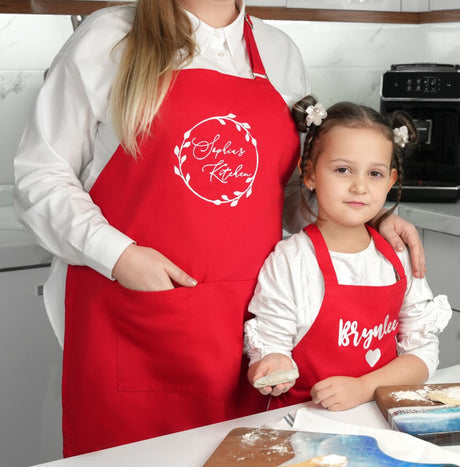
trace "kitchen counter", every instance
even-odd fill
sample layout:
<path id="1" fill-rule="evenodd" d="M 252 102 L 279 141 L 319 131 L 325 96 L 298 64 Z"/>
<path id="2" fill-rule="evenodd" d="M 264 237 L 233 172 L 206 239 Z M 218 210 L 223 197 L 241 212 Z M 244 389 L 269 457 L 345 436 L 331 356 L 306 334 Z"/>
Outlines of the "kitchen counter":
<path id="1" fill-rule="evenodd" d="M 398 214 L 419 228 L 426 229 L 442 233 L 446 233 L 451 235 L 460 236 L 460 199 L 455 203 L 438 203 L 412 202 L 414 203 L 403 202 L 398 208 Z"/>
<path id="2" fill-rule="evenodd" d="M 374 402 L 367 403 L 353 409 L 341 412 L 332 412 L 316 407 L 313 403 L 309 402 L 285 408 L 275 410 L 233 420 L 147 440 L 83 455 L 47 463 L 40 465 L 48 467 L 121 467 L 132 465 L 139 467 L 156 465 L 167 466 L 178 466 L 189 467 L 202 466 L 229 432 L 234 428 L 243 427 L 257 428 L 265 424 L 278 422 L 287 414 L 299 408 L 307 407 L 330 421 L 332 430 L 337 422 L 356 424 L 358 420 L 360 425 L 364 427 L 390 429 Z M 460 381 L 460 364 L 440 370 L 427 382 L 431 383 L 451 383 Z M 460 462 L 460 445 L 443 448 L 456 454 Z"/>

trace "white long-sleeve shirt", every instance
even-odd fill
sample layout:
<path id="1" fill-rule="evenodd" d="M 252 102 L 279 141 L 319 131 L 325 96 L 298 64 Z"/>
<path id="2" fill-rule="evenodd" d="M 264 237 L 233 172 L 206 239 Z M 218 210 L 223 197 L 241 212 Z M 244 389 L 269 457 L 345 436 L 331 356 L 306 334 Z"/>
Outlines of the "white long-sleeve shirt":
<path id="1" fill-rule="evenodd" d="M 301 231 L 288 239 L 279 242 L 274 251 L 266 260 L 260 272 L 255 292 L 248 309 L 255 317 L 245 323 L 245 350 L 250 358 L 250 365 L 270 353 L 280 353 L 292 357 L 292 350 L 308 332 L 320 310 L 324 295 L 324 280 L 316 258 L 314 248 L 308 235 Z M 445 295 L 433 296 L 425 278 L 419 279 L 413 276 L 408 251 L 396 252 L 403 265 L 407 279 L 407 286 L 402 306 L 399 315 L 399 330 L 397 338 L 397 346 L 398 354 L 412 354 L 420 358 L 427 366 L 430 376 L 434 373 L 438 364 L 439 342 L 437 336 L 446 326 L 452 314 L 451 308 Z M 329 251 L 339 284 L 347 285 L 358 285 L 381 286 L 393 284 L 396 280 L 393 266 L 376 248 L 372 239 L 366 250 L 351 254 Z"/>
<path id="2" fill-rule="evenodd" d="M 121 48 L 114 48 L 130 29 L 135 7 L 126 5 L 99 10 L 83 22 L 55 58 L 39 95 L 21 142 L 15 161 L 15 183 L 14 205 L 17 216 L 34 234 L 40 245 L 55 255 L 50 276 L 45 286 L 45 306 L 59 341 L 63 344 L 65 281 L 67 264 L 87 265 L 110 279 L 114 265 L 126 247 L 135 241 L 109 225 L 98 207 L 92 202 L 89 191 L 120 143 L 112 125 L 110 107 L 110 93 L 121 53 Z M 300 53 L 288 36 L 279 30 L 253 17 L 255 39 L 270 81 L 289 106 L 309 92 L 309 87 Z M 241 0 L 240 14 L 234 22 L 225 28 L 215 29 L 189 14 L 195 29 L 195 37 L 200 52 L 186 68 L 203 68 L 250 79 L 251 75 L 243 34 L 245 7 Z M 158 227 L 167 230 L 167 224 Z"/>

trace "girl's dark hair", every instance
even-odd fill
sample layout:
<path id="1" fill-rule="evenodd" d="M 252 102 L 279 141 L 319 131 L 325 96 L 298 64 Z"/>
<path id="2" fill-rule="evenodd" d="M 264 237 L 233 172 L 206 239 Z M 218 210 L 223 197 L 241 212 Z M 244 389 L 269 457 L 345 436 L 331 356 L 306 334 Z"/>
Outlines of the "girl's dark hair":
<path id="1" fill-rule="evenodd" d="M 403 155 L 414 148 L 417 140 L 417 132 L 411 117 L 403 111 L 396 111 L 390 114 L 383 114 L 370 107 L 349 102 L 339 102 L 327 109 L 327 116 L 318 127 L 313 123 L 308 127 L 306 122 L 307 108 L 319 103 L 314 95 L 308 95 L 293 105 L 292 115 L 298 131 L 306 134 L 303 151 L 300 162 L 301 210 L 307 219 L 314 216 L 310 204 L 312 200 L 312 194 L 307 192 L 304 182 L 309 159 L 314 167 L 318 156 L 324 147 L 326 141 L 325 137 L 332 128 L 339 126 L 349 128 L 367 128 L 374 129 L 379 132 L 393 144 L 391 168 L 396 170 L 398 175 L 397 184 L 398 188 L 395 205 L 378 218 L 375 223 L 377 228 L 383 220 L 393 212 L 399 203 L 402 191 L 402 166 L 401 162 Z M 395 143 L 393 130 L 402 126 L 406 126 L 408 130 L 408 136 L 409 142 L 402 147 Z"/>

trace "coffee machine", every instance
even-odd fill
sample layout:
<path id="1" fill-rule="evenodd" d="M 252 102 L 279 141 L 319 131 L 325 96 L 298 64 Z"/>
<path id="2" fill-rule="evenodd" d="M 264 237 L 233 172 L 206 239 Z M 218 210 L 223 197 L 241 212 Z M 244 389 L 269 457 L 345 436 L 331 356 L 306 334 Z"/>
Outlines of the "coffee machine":
<path id="1" fill-rule="evenodd" d="M 460 66 L 434 63 L 394 64 L 383 74 L 381 89 L 380 110 L 384 113 L 390 113 L 396 110 L 402 110 L 408 113 L 414 121 L 418 135 L 418 143 L 412 152 L 406 155 L 402 162 L 403 171 L 402 201 L 455 202 L 460 198 Z M 394 200 L 396 189 L 390 190 L 389 199 Z"/>

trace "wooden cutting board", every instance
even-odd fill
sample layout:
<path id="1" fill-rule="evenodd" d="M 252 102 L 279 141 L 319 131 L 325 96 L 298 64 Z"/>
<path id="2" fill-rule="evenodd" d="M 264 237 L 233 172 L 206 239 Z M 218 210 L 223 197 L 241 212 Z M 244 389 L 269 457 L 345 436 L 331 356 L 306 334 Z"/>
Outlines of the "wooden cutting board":
<path id="1" fill-rule="evenodd" d="M 215 467 L 236 465 L 257 467 L 260 466 L 279 465 L 294 457 L 294 453 L 289 438 L 295 432 L 282 430 L 274 430 L 258 428 L 238 428 L 231 431 L 224 439 L 213 454 L 204 465 L 206 467 Z"/>
<path id="2" fill-rule="evenodd" d="M 439 402 L 432 401 L 425 396 L 430 391 L 444 389 L 448 387 L 460 386 L 460 383 L 448 383 L 444 384 L 403 385 L 395 386 L 387 386 L 376 388 L 375 400 L 382 414 L 392 429 L 406 432 L 425 440 L 441 445 L 453 445 L 460 444 L 460 407 L 454 407 L 450 408 Z"/>
<path id="3" fill-rule="evenodd" d="M 415 463 L 398 460 L 387 455 L 380 450 L 374 437 L 367 436 L 288 431 L 257 428 L 237 428 L 228 433 L 224 439 L 204 465 L 204 467 L 247 466 L 255 467 L 278 466 L 288 462 L 294 467 L 320 466 L 325 467 L 332 465 L 338 466 L 340 464 L 325 463 L 325 458 L 331 460 L 340 456 L 345 457 L 347 461 L 347 467 L 367 466 L 406 467 L 460 467 L 452 464 L 444 464 Z M 322 458 L 322 463 L 315 463 L 312 459 Z"/>

